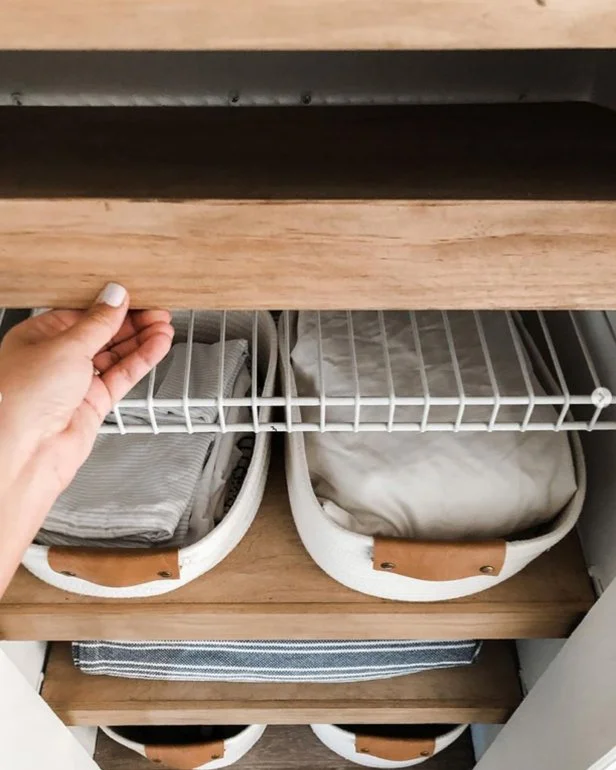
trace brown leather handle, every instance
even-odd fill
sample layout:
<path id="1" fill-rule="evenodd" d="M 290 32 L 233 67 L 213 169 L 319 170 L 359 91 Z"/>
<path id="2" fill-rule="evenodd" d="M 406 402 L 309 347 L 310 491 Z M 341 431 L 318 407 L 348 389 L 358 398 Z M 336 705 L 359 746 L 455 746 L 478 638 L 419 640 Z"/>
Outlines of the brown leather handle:
<path id="1" fill-rule="evenodd" d="M 163 764 L 174 770 L 194 770 L 208 763 L 224 757 L 224 741 L 213 741 L 213 742 L 179 745 L 148 745 L 144 746 L 146 758 L 157 764 Z"/>
<path id="2" fill-rule="evenodd" d="M 389 738 L 380 736 L 356 735 L 355 748 L 357 753 L 364 754 L 390 761 L 408 761 L 416 759 L 432 757 L 435 752 L 435 739 L 409 738 Z"/>
<path id="3" fill-rule="evenodd" d="M 373 569 L 427 581 L 443 581 L 454 580 L 477 576 L 499 576 L 505 562 L 507 544 L 505 540 L 467 541 L 422 541 L 381 537 L 374 537 Z"/>
<path id="4" fill-rule="evenodd" d="M 178 549 L 120 549 L 116 550 L 94 548 L 52 547 L 48 550 L 48 563 L 52 570 L 63 575 L 79 578 L 105 587 L 130 587 L 157 580 L 170 579 L 180 579 L 179 554 Z"/>

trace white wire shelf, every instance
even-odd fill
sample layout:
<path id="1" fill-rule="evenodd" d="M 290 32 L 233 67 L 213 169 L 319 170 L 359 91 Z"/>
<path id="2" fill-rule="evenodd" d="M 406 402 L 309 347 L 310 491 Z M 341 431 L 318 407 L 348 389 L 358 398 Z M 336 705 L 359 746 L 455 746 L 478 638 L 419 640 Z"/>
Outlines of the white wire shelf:
<path id="1" fill-rule="evenodd" d="M 149 376 L 141 397 L 123 399 L 100 430 L 104 434 L 138 434 L 222 432 L 413 432 L 450 431 L 454 432 L 616 430 L 616 396 L 601 378 L 579 312 L 534 312 L 519 315 L 511 312 L 442 311 L 317 311 L 303 315 L 317 332 L 302 343 L 304 357 L 308 356 L 317 375 L 309 392 L 295 384 L 298 313 L 285 311 L 278 315 L 281 385 L 278 395 L 264 397 L 262 376 L 257 361 L 265 355 L 259 346 L 260 311 L 250 312 L 249 356 L 250 388 L 244 397 L 225 396 L 222 356 L 216 394 L 210 398 L 193 397 L 191 387 L 200 375 L 193 365 L 196 311 L 188 313 L 183 384 L 175 397 L 156 397 L 159 380 L 156 369 Z M 233 337 L 227 322 L 227 311 L 219 311 L 217 337 L 222 347 Z M 332 317 L 337 322 L 336 361 L 332 358 L 332 345 L 327 333 Z M 229 412 L 232 407 L 244 407 L 249 419 L 230 420 Z M 203 422 L 198 411 L 208 407 L 217 411 L 213 422 Z M 414 386 L 406 390 L 399 387 L 401 370 L 406 370 L 402 380 Z M 9 325 L 4 311 L 0 308 L 0 324 Z M 395 319 L 395 339 L 390 338 L 391 319 Z M 342 322 L 346 330 L 346 341 L 339 335 Z M 336 362 L 347 377 L 337 377 Z M 366 330 L 377 331 L 366 343 Z M 499 334 L 494 335 L 494 320 L 498 320 Z"/>

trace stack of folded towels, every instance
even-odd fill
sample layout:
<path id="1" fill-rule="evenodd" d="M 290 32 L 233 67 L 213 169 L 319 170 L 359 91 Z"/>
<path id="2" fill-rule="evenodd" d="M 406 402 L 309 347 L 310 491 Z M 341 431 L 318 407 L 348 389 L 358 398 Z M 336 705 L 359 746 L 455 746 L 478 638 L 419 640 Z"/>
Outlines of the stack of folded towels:
<path id="1" fill-rule="evenodd" d="M 110 547 L 184 546 L 203 538 L 223 517 L 229 506 L 228 488 L 239 487 L 237 469 L 245 472 L 246 456 L 245 438 L 235 433 L 162 433 L 156 434 L 99 435 L 92 453 L 71 484 L 54 505 L 36 539 L 39 544 Z M 192 347 L 191 374 L 188 393 L 193 398 L 216 398 L 219 392 L 221 355 L 223 357 L 223 397 L 243 398 L 250 389 L 251 379 L 247 365 L 248 345 L 246 340 L 227 340 L 224 345 L 195 342 Z M 175 344 L 157 370 L 155 398 L 177 398 L 183 393 L 187 345 Z M 192 424 L 215 423 L 220 415 L 217 407 L 190 408 Z M 184 419 L 183 408 L 155 408 L 158 425 L 170 424 Z M 121 410 L 125 425 L 150 423 L 146 409 L 128 407 Z M 244 408 L 231 407 L 225 411 L 227 422 L 245 421 Z M 128 398 L 146 398 L 148 385 L 147 378 L 132 390 Z"/>

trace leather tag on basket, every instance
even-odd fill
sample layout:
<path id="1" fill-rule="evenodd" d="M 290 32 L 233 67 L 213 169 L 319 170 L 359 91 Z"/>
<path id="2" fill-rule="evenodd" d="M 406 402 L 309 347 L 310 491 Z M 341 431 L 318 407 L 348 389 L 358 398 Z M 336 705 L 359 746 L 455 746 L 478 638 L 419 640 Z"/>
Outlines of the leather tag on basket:
<path id="1" fill-rule="evenodd" d="M 379 736 L 369 736 L 356 735 L 355 752 L 390 761 L 406 761 L 431 757 L 435 752 L 435 739 L 407 738 L 390 738 Z"/>
<path id="2" fill-rule="evenodd" d="M 498 576 L 503 568 L 506 556 L 506 540 L 469 541 L 421 541 L 382 537 L 374 537 L 373 569 L 422 580 L 431 581 L 447 581 L 479 576 Z"/>
<path id="3" fill-rule="evenodd" d="M 144 747 L 146 756 L 151 762 L 165 766 L 174 770 L 193 770 L 213 761 L 223 758 L 225 752 L 224 741 L 214 741 L 212 742 L 182 745 L 149 745 Z"/>
<path id="4" fill-rule="evenodd" d="M 158 580 L 180 578 L 179 555 L 178 549 L 113 549 L 62 547 L 51 546 L 48 552 L 48 563 L 52 570 L 63 575 L 79 578 L 105 587 L 128 587 Z"/>

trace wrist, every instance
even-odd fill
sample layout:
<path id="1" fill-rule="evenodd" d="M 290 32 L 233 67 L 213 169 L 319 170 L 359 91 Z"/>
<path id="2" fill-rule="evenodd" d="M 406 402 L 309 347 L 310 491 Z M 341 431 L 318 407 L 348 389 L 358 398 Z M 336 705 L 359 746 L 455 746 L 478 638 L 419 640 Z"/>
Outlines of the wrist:
<path id="1" fill-rule="evenodd" d="M 0 544 L 2 548 L 2 558 L 0 562 L 0 598 L 18 566 L 23 554 L 38 532 L 56 496 L 55 484 L 50 483 L 49 474 L 40 472 L 35 461 L 25 466 L 21 472 L 10 481 L 2 475 L 0 479 Z"/>
<path id="2" fill-rule="evenodd" d="M 39 438 L 35 431 L 25 430 L 23 421 L 0 402 L 0 464 L 3 488 L 6 482 L 11 483 L 17 480 L 22 474 L 36 451 L 39 444 Z"/>

